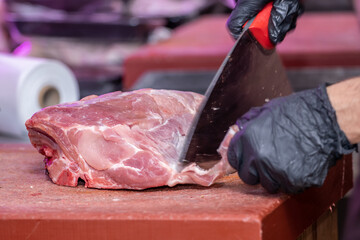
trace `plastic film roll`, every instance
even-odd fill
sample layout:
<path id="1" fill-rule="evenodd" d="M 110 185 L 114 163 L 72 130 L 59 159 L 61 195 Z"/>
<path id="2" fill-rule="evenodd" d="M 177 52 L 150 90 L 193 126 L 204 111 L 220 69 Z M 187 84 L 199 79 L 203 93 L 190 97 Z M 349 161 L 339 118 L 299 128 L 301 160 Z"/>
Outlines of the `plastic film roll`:
<path id="1" fill-rule="evenodd" d="M 26 136 L 27 132 L 25 126 L 25 121 L 31 117 L 34 113 L 47 106 L 79 100 L 79 91 L 78 84 L 73 74 L 70 69 L 60 62 L 53 60 L 20 57 L 0 54 L 0 134 L 3 133 L 18 136 Z"/>

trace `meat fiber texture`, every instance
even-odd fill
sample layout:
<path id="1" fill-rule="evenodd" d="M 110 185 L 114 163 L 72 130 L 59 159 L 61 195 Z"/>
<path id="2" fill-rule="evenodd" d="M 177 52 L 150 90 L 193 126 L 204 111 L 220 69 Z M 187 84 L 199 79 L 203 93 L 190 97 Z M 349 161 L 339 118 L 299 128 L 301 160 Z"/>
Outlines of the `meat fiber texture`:
<path id="1" fill-rule="evenodd" d="M 210 169 L 206 170 L 201 168 L 194 163 L 184 166 L 180 162 L 179 155 L 183 146 L 185 136 L 191 124 L 193 118 L 204 96 L 195 93 L 167 90 L 142 89 L 130 92 L 115 92 L 99 96 L 90 96 L 75 102 L 47 107 L 36 113 L 26 122 L 29 137 L 32 144 L 41 154 L 45 155 L 45 165 L 51 179 L 55 184 L 70 186 L 77 186 L 79 178 L 86 182 L 84 187 L 110 189 L 134 189 L 138 190 L 166 185 L 173 186 L 180 184 L 198 184 L 209 187 L 217 179 L 234 170 L 229 165 L 226 156 L 227 146 L 236 129 L 232 127 L 218 150 L 222 156 L 222 160 Z"/>

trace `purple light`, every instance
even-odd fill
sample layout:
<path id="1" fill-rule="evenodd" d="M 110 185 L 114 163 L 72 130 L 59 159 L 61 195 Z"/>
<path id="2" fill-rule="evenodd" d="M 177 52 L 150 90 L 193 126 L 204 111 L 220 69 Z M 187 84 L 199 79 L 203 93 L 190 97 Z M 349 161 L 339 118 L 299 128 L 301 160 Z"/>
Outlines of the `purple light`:
<path id="1" fill-rule="evenodd" d="M 30 54 L 32 47 L 32 45 L 30 41 L 25 41 L 16 48 L 14 50 L 12 53 L 14 54 L 12 55 L 21 56 L 28 56 Z"/>

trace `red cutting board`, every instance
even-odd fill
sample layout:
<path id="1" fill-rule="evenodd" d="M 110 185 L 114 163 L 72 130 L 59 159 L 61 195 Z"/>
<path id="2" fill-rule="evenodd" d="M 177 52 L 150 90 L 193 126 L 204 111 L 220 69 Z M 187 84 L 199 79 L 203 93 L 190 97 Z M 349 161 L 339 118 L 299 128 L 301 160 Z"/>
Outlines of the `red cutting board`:
<path id="1" fill-rule="evenodd" d="M 323 187 L 310 189 L 303 193 L 295 196 L 290 196 L 283 194 L 268 194 L 259 186 L 249 186 L 240 181 L 236 174 L 223 178 L 211 187 L 204 187 L 193 185 L 184 185 L 171 188 L 165 187 L 150 189 L 143 191 L 86 189 L 84 186 L 72 187 L 54 185 L 45 173 L 42 157 L 29 145 L 6 145 L 0 145 L 0 239 L 111 239 L 252 239 L 294 239 L 343 196 L 352 186 L 352 171 L 351 156 L 345 157 L 332 169 Z"/>

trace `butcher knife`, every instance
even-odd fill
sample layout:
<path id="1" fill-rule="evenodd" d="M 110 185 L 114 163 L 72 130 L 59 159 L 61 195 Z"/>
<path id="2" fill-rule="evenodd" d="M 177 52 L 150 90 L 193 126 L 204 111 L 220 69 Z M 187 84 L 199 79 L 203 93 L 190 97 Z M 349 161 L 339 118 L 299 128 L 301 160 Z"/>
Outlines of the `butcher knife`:
<path id="1" fill-rule="evenodd" d="M 270 2 L 262 11 L 251 20 L 246 23 L 240 36 L 216 73 L 205 94 L 205 98 L 195 116 L 190 129 L 186 137 L 183 150 L 181 154 L 181 159 L 183 164 L 194 162 L 198 163 L 212 161 L 220 159 L 217 149 L 222 141 L 229 127 L 235 123 L 237 119 L 244 114 L 252 107 L 261 106 L 273 98 L 291 94 L 292 90 L 281 61 L 274 47 L 269 39 L 268 30 L 268 23 L 272 6 Z"/>

